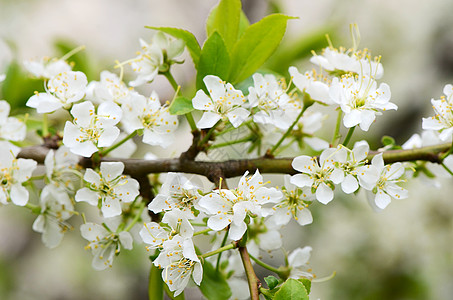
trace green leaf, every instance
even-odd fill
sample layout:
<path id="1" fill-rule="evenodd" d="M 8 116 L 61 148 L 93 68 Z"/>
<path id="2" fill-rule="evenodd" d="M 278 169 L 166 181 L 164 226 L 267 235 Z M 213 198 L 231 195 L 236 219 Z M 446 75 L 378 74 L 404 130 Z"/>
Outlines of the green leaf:
<path id="1" fill-rule="evenodd" d="M 207 36 L 210 36 L 216 31 L 221 35 L 226 45 L 227 49 L 232 49 L 237 40 L 238 36 L 241 18 L 242 6 L 240 0 L 221 0 L 217 6 L 212 9 L 209 15 L 207 20 L 206 25 Z"/>
<path id="2" fill-rule="evenodd" d="M 275 277 L 271 275 L 272 276 L 268 276 L 264 278 L 264 279 L 270 290 L 274 289 L 278 284 L 278 279 Z"/>
<path id="3" fill-rule="evenodd" d="M 6 79 L 0 84 L 1 90 L 1 95 L 0 100 L 3 99 L 7 100 L 11 107 L 12 113 L 13 114 L 24 111 L 22 110 L 27 107 L 25 105 L 28 100 L 34 93 L 34 91 L 44 91 L 44 85 L 42 80 L 30 78 L 30 76 L 23 71 L 20 64 L 14 60 L 8 67 L 6 71 Z"/>
<path id="4" fill-rule="evenodd" d="M 309 300 L 308 294 L 307 291 L 302 283 L 297 280 L 289 278 L 283 285 L 282 285 L 280 289 L 275 295 L 274 300 Z"/>
<path id="5" fill-rule="evenodd" d="M 156 267 L 152 264 L 151 267 L 149 277 L 149 282 L 148 291 L 149 299 L 163 299 L 163 290 L 164 292 L 163 284 L 164 284 L 161 276 L 162 270 Z"/>
<path id="6" fill-rule="evenodd" d="M 84 73 L 87 77 L 88 81 L 93 80 L 98 76 L 92 67 L 93 63 L 90 61 L 86 51 L 81 50 L 68 57 L 67 61 L 74 64 L 72 69 L 75 71 L 80 71 Z M 63 39 L 58 39 L 54 45 L 61 57 L 75 49 L 80 45 L 72 41 Z"/>
<path id="7" fill-rule="evenodd" d="M 389 136 L 383 136 L 381 140 L 381 141 L 384 146 L 388 146 L 390 145 L 392 146 L 396 144 L 396 143 L 393 137 Z"/>
<path id="8" fill-rule="evenodd" d="M 280 43 L 285 33 L 288 20 L 294 18 L 280 14 L 274 14 L 266 17 L 254 24 L 248 27 L 233 48 L 232 59 L 228 81 L 234 83 L 240 82 L 254 73 L 273 53 Z"/>
<path id="9" fill-rule="evenodd" d="M 304 286 L 307 292 L 307 294 L 310 294 L 311 288 L 311 281 L 309 279 L 305 278 L 298 279 L 298 281 L 302 283 L 303 283 Z"/>
<path id="10" fill-rule="evenodd" d="M 181 39 L 185 42 L 187 48 L 191 56 L 195 66 L 197 68 L 199 60 L 201 49 L 199 44 L 197 40 L 194 35 L 190 32 L 186 30 L 178 28 L 166 27 L 162 27 L 144 26 L 150 29 L 159 30 L 172 36 L 176 38 Z"/>
<path id="11" fill-rule="evenodd" d="M 174 99 L 169 107 L 169 112 L 173 115 L 182 115 L 186 114 L 190 112 L 194 109 L 192 105 L 192 101 L 189 99 L 185 97 L 179 96 Z"/>
<path id="12" fill-rule="evenodd" d="M 238 33 L 238 38 L 240 38 L 248 27 L 250 26 L 250 23 L 247 17 L 243 11 L 241 9 L 240 17 Z"/>
<path id="13" fill-rule="evenodd" d="M 206 90 L 205 86 L 203 82 L 203 78 L 207 75 L 215 75 L 225 80 L 228 75 L 230 60 L 229 55 L 224 42 L 221 36 L 215 31 L 206 41 L 202 48 L 199 62 L 198 66 L 196 82 L 197 89 L 202 89 Z"/>
<path id="14" fill-rule="evenodd" d="M 217 271 L 209 262 L 205 261 L 203 265 L 203 279 L 200 286 L 200 289 L 204 296 L 209 300 L 221 300 L 225 299 L 226 300 L 230 298 L 232 294 L 229 286 L 226 280 L 221 273 Z"/>

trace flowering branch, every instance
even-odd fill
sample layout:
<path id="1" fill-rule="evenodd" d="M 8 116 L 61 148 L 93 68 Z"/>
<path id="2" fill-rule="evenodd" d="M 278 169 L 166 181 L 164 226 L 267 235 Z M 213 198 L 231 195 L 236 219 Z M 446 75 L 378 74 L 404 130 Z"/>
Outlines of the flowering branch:
<path id="1" fill-rule="evenodd" d="M 262 173 L 272 173 L 293 174 L 297 173 L 291 165 L 294 158 L 259 158 L 251 159 L 231 160 L 216 162 L 197 161 L 178 158 L 172 159 L 148 160 L 136 159 L 121 159 L 104 157 L 100 161 L 105 162 L 119 161 L 124 163 L 125 167 L 125 173 L 129 174 L 135 178 L 152 173 L 175 172 L 191 173 L 205 176 L 214 182 L 215 174 L 224 173 L 219 177 L 229 178 L 243 175 L 245 171 L 254 172 L 257 168 Z M 397 162 L 412 161 L 427 161 L 435 163 L 441 163 L 442 159 L 442 154 L 450 148 L 450 143 L 405 150 L 388 150 L 383 152 L 383 159 L 386 164 Z M 42 163 L 49 149 L 42 146 L 24 147 L 17 157 L 24 158 L 30 158 Z M 92 164 L 90 159 L 86 158 L 82 158 L 79 163 L 81 166 L 88 167 Z M 366 159 L 370 160 L 381 152 L 375 151 L 371 151 Z"/>

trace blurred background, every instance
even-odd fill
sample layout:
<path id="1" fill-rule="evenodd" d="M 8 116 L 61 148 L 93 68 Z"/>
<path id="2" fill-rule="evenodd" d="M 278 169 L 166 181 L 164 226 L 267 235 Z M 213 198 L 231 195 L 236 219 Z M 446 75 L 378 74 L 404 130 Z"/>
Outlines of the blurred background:
<path id="1" fill-rule="evenodd" d="M 442 189 L 415 179 L 406 187 L 411 191 L 408 199 L 393 202 L 381 213 L 374 213 L 363 194 L 337 199 L 327 206 L 313 205 L 314 224 L 301 228 L 293 223 L 285 234 L 285 245 L 288 250 L 309 245 L 313 248 L 311 266 L 318 277 L 328 276 L 335 271 L 337 276 L 326 282 L 312 284 L 312 299 L 453 299 L 453 181 L 443 181 Z M 440 98 L 444 84 L 453 83 L 453 0 L 380 0 L 319 0 L 243 0 L 243 7 L 252 24 L 270 12 L 280 12 L 300 18 L 290 21 L 285 40 L 266 67 L 284 75 L 289 65 L 297 65 L 301 70 L 313 67 L 307 62 L 311 51 L 327 46 L 324 34 L 329 34 L 335 46 L 352 47 L 348 24 L 358 23 L 361 34 L 360 48 L 370 48 L 373 55 L 381 55 L 385 71 L 383 81 L 391 86 L 392 101 L 399 106 L 398 110 L 379 117 L 366 136 L 373 149 L 379 148 L 382 135 L 392 135 L 400 145 L 421 129 L 421 117 L 431 115 L 430 98 Z M 90 80 L 98 80 L 100 70 L 113 70 L 115 60 L 124 61 L 134 56 L 139 47 L 138 38 L 149 40 L 153 33 L 143 26 L 170 26 L 184 28 L 194 33 L 201 42 L 205 37 L 204 23 L 209 12 L 218 0 L 132 0 L 128 1 L 98 0 L 0 0 L 0 73 L 8 76 L 0 86 L 0 98 L 10 102 L 15 112 L 19 112 L 34 90 L 42 90 L 42 82 L 29 79 L 22 66 L 23 60 L 40 58 L 44 56 L 59 57 L 78 45 L 86 45 L 86 50 L 74 57 L 76 68 L 84 71 Z M 39 234 L 32 231 L 33 216 L 15 206 L 0 207 L 0 299 L 146 299 L 149 263 L 142 245 L 136 245 L 134 251 L 122 253 L 116 260 L 112 269 L 98 272 L 91 268 L 92 254 L 82 248 L 85 242 L 78 233 L 78 224 L 74 224 L 75 230 L 67 234 L 59 248 L 49 250 L 41 243 Z M 187 63 L 173 69 L 178 82 L 190 86 L 194 74 L 190 59 L 186 53 Z M 163 101 L 172 97 L 172 89 L 164 78 L 157 78 L 147 89 L 156 89 Z M 176 156 L 181 150 L 179 145 L 165 155 Z M 189 145 L 190 139 L 184 130 L 183 148 Z M 279 262 L 276 254 L 266 260 Z M 324 135 L 329 138 L 332 133 L 325 129 Z"/>

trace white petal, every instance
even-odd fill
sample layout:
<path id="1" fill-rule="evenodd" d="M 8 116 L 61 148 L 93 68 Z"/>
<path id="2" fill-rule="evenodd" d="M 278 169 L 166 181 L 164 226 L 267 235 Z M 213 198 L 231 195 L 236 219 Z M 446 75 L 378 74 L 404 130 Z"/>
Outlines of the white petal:
<path id="1" fill-rule="evenodd" d="M 375 197 L 375 202 L 378 208 L 382 209 L 386 208 L 391 201 L 391 197 L 381 190 L 379 189 Z"/>
<path id="2" fill-rule="evenodd" d="M 197 122 L 197 127 L 200 129 L 211 128 L 222 118 L 218 114 L 207 111 L 207 112 L 204 113 L 201 119 Z"/>
<path id="3" fill-rule="evenodd" d="M 29 194 L 27 189 L 20 184 L 17 183 L 12 185 L 10 193 L 11 199 L 12 202 L 16 205 L 21 206 L 25 206 L 28 202 L 29 198 Z"/>
<path id="4" fill-rule="evenodd" d="M 354 192 L 358 189 L 359 186 L 357 180 L 353 175 L 349 174 L 347 174 L 345 178 L 341 184 L 342 189 L 346 194 L 350 194 Z"/>
<path id="5" fill-rule="evenodd" d="M 333 200 L 334 194 L 331 188 L 326 185 L 325 183 L 321 183 L 316 190 L 316 199 L 320 202 L 324 204 L 326 204 Z"/>
<path id="6" fill-rule="evenodd" d="M 83 201 L 88 203 L 91 205 L 96 206 L 98 205 L 99 195 L 98 193 L 87 188 L 83 188 L 79 190 L 78 190 L 75 196 L 75 201 L 78 202 Z"/>
<path id="7" fill-rule="evenodd" d="M 239 107 L 226 114 L 228 118 L 232 125 L 236 128 L 245 121 L 250 114 L 250 112 L 244 108 L 240 107 Z"/>

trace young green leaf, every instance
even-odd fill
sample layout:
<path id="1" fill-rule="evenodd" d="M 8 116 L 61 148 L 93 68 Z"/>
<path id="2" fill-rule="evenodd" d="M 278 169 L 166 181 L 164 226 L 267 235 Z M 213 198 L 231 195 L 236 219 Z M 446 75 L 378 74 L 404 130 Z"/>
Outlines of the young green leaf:
<path id="1" fill-rule="evenodd" d="M 172 102 L 169 107 L 169 110 L 170 114 L 175 115 L 183 115 L 190 112 L 194 109 L 192 105 L 192 101 L 189 99 L 185 97 L 181 96 L 175 98 Z"/>
<path id="2" fill-rule="evenodd" d="M 228 73 L 230 60 L 229 55 L 224 42 L 222 38 L 219 33 L 215 32 L 206 40 L 201 51 L 200 59 L 198 65 L 197 75 L 196 82 L 197 89 L 202 89 L 206 90 L 205 86 L 203 82 L 203 78 L 207 75 L 215 75 L 223 79 L 227 77 Z"/>
<path id="3" fill-rule="evenodd" d="M 258 22 L 248 27 L 237 43 L 234 46 L 232 54 L 232 61 L 228 78 L 228 81 L 232 83 L 238 83 L 250 76 L 267 60 L 279 45 L 285 33 L 288 20 L 294 18 L 280 14 L 275 14 L 273 15 L 269 15 Z"/>
<path id="4" fill-rule="evenodd" d="M 181 39 L 185 42 L 187 48 L 191 56 L 195 66 L 197 68 L 201 50 L 200 46 L 194 35 L 190 32 L 186 30 L 178 28 L 166 27 L 160 27 L 146 26 L 146 28 L 157 30 L 159 30 L 172 36 L 176 38 Z"/>
<path id="5" fill-rule="evenodd" d="M 240 38 L 248 27 L 250 26 L 250 23 L 247 17 L 243 11 L 241 9 L 240 17 L 238 33 L 238 38 Z"/>
<path id="6" fill-rule="evenodd" d="M 278 284 L 278 279 L 275 277 L 271 275 L 264 278 L 264 279 L 270 290 L 274 289 Z"/>
<path id="7" fill-rule="evenodd" d="M 205 261 L 203 265 L 203 279 L 200 286 L 200 289 L 204 296 L 209 300 L 221 300 L 225 299 L 226 300 L 230 298 L 232 294 L 229 286 L 226 280 L 221 273 L 214 268 L 209 262 Z"/>
<path id="8" fill-rule="evenodd" d="M 217 6 L 212 9 L 210 14 L 208 17 L 206 25 L 207 36 L 210 36 L 216 31 L 221 35 L 224 40 L 227 49 L 232 49 L 237 40 L 238 36 L 239 29 L 241 16 L 241 0 L 221 0 Z"/>
<path id="9" fill-rule="evenodd" d="M 304 286 L 307 292 L 307 294 L 310 294 L 311 288 L 311 280 L 310 280 L 306 278 L 302 278 L 297 280 L 302 283 L 303 283 Z"/>
<path id="10" fill-rule="evenodd" d="M 274 300 L 309 300 L 309 298 L 306 290 L 303 284 L 297 280 L 293 279 L 290 278 L 283 284 L 279 290 L 275 295 Z"/>

